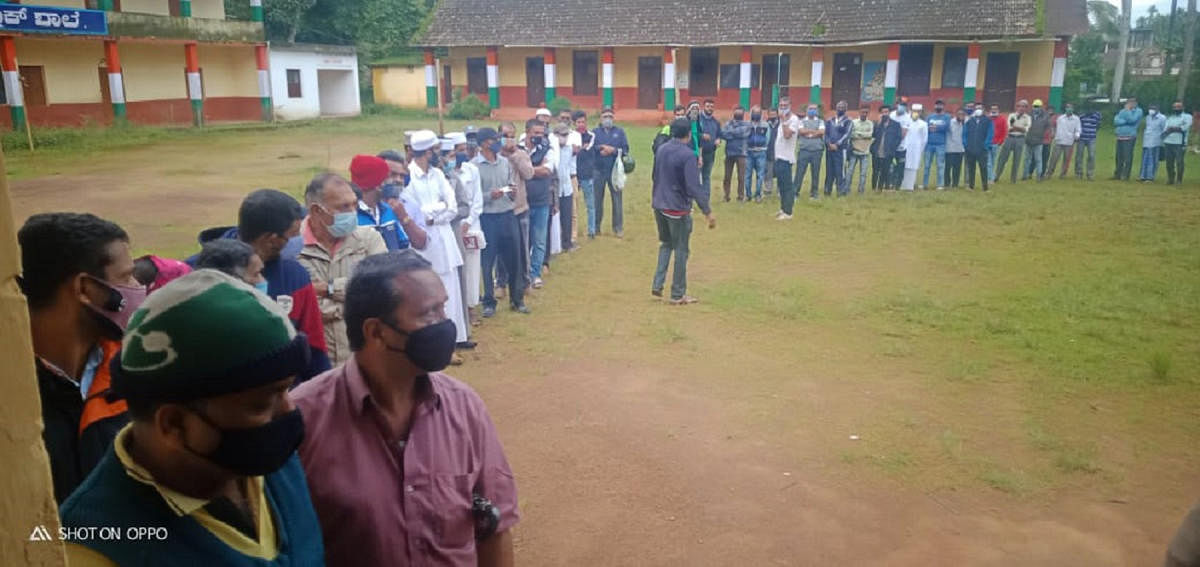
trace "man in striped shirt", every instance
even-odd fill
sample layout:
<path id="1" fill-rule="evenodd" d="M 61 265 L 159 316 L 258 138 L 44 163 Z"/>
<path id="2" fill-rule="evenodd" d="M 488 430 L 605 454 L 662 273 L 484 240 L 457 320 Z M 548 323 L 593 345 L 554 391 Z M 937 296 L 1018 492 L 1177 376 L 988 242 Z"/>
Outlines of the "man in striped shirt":
<path id="1" fill-rule="evenodd" d="M 1076 144 L 1075 159 L 1075 175 L 1077 179 L 1082 179 L 1084 175 L 1084 152 L 1087 151 L 1086 176 L 1087 180 L 1093 180 L 1095 167 L 1095 147 L 1097 135 L 1097 131 L 1102 119 L 1099 111 L 1093 110 L 1080 116 L 1080 135 Z"/>

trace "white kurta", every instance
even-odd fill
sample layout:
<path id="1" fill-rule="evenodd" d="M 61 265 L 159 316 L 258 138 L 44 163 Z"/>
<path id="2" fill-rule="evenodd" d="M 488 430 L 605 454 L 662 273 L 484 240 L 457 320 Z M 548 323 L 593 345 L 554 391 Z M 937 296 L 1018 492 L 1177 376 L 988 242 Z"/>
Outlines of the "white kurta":
<path id="1" fill-rule="evenodd" d="M 913 121 L 907 128 L 907 132 L 901 144 L 903 149 L 906 153 L 905 164 L 905 169 L 918 169 L 927 140 L 928 134 L 928 125 L 924 120 L 918 119 Z"/>
<path id="2" fill-rule="evenodd" d="M 409 166 L 410 180 L 405 192 L 419 207 L 426 221 L 432 220 L 432 225 L 425 221 L 422 226 L 428 234 L 428 241 L 425 249 L 416 251 L 430 262 L 444 284 L 448 298 L 445 308 L 446 315 L 455 322 L 457 329 L 456 342 L 467 341 L 467 325 L 462 304 L 462 294 L 457 269 L 464 262 L 450 224 L 457 214 L 457 202 L 452 188 L 441 170 L 434 168 L 427 172 L 414 162 Z"/>
<path id="3" fill-rule="evenodd" d="M 483 202 L 480 177 L 476 165 L 466 162 L 459 168 L 457 174 L 471 196 L 471 201 L 469 205 L 470 213 L 462 222 L 468 224 L 467 234 L 474 237 L 479 243 L 479 249 L 463 248 L 463 282 L 466 299 L 467 307 L 474 307 L 480 303 L 481 291 L 481 250 L 486 247 L 486 241 L 483 234 L 479 218 L 482 212 Z"/>

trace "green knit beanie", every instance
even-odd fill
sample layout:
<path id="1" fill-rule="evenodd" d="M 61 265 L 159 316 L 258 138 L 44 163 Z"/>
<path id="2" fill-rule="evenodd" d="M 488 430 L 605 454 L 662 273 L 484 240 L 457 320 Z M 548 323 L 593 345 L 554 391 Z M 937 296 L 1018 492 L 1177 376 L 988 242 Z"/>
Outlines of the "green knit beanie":
<path id="1" fill-rule="evenodd" d="M 112 386 L 115 397 L 150 401 L 179 402 L 207 398 L 246 390 L 302 373 L 308 364 L 309 350 L 305 334 L 297 333 L 277 303 L 240 280 L 215 270 L 199 270 L 175 280 L 151 294 L 130 319 L 120 353 L 112 362 Z"/>

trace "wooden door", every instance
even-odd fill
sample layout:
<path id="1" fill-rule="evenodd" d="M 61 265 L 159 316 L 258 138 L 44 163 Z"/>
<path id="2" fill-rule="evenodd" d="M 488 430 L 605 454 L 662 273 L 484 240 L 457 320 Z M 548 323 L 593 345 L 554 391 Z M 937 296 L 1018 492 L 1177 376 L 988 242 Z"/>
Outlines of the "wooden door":
<path id="1" fill-rule="evenodd" d="M 996 104 L 1005 112 L 1013 110 L 1015 105 L 1017 80 L 1020 56 L 1018 52 L 1005 52 L 1001 53 L 989 53 L 986 62 L 983 101 L 986 105 Z"/>
<path id="2" fill-rule="evenodd" d="M 644 56 L 638 58 L 638 109 L 658 109 L 661 102 L 663 75 L 663 65 L 661 57 L 653 56 Z"/>
<path id="3" fill-rule="evenodd" d="M 850 110 L 858 108 L 860 98 L 862 78 L 862 53 L 836 53 L 834 57 L 834 69 L 832 87 L 832 97 L 831 104 L 835 105 L 840 101 L 846 101 Z"/>
<path id="4" fill-rule="evenodd" d="M 19 78 L 23 90 L 24 102 L 27 107 L 40 106 L 47 106 L 47 99 L 45 85 L 44 66 L 19 66 Z"/>
<path id="5" fill-rule="evenodd" d="M 526 84 L 527 106 L 532 107 L 538 107 L 545 102 L 544 61 L 543 57 L 526 57 Z"/>
<path id="6" fill-rule="evenodd" d="M 775 85 L 780 85 L 780 96 L 788 95 L 788 87 L 790 76 L 790 54 L 783 54 L 781 58 L 778 54 L 763 55 L 761 69 L 762 74 L 761 105 L 765 108 L 772 107 L 772 92 Z"/>
<path id="7" fill-rule="evenodd" d="M 448 104 L 453 102 L 452 81 L 452 69 L 450 65 L 443 65 L 442 82 L 442 102 Z"/>
<path id="8" fill-rule="evenodd" d="M 168 0 L 168 5 L 169 15 L 173 17 L 181 17 L 181 5 L 180 0 Z"/>

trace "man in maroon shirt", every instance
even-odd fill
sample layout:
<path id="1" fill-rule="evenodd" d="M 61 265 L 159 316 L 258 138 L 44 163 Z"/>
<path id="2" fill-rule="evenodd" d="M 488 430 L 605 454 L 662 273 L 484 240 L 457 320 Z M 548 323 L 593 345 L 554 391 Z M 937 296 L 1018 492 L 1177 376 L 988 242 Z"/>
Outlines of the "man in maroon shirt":
<path id="1" fill-rule="evenodd" d="M 332 566 L 415 565 L 479 566 L 512 566 L 513 558 L 511 529 L 518 521 L 516 483 L 483 400 L 470 387 L 437 371 L 446 367 L 455 348 L 455 328 L 444 312 L 447 293 L 429 263 L 409 249 L 364 258 L 347 286 L 344 314 L 352 357 L 338 367 L 298 387 L 292 395 L 304 418 L 308 433 L 299 451 L 322 529 L 327 563 Z"/>

